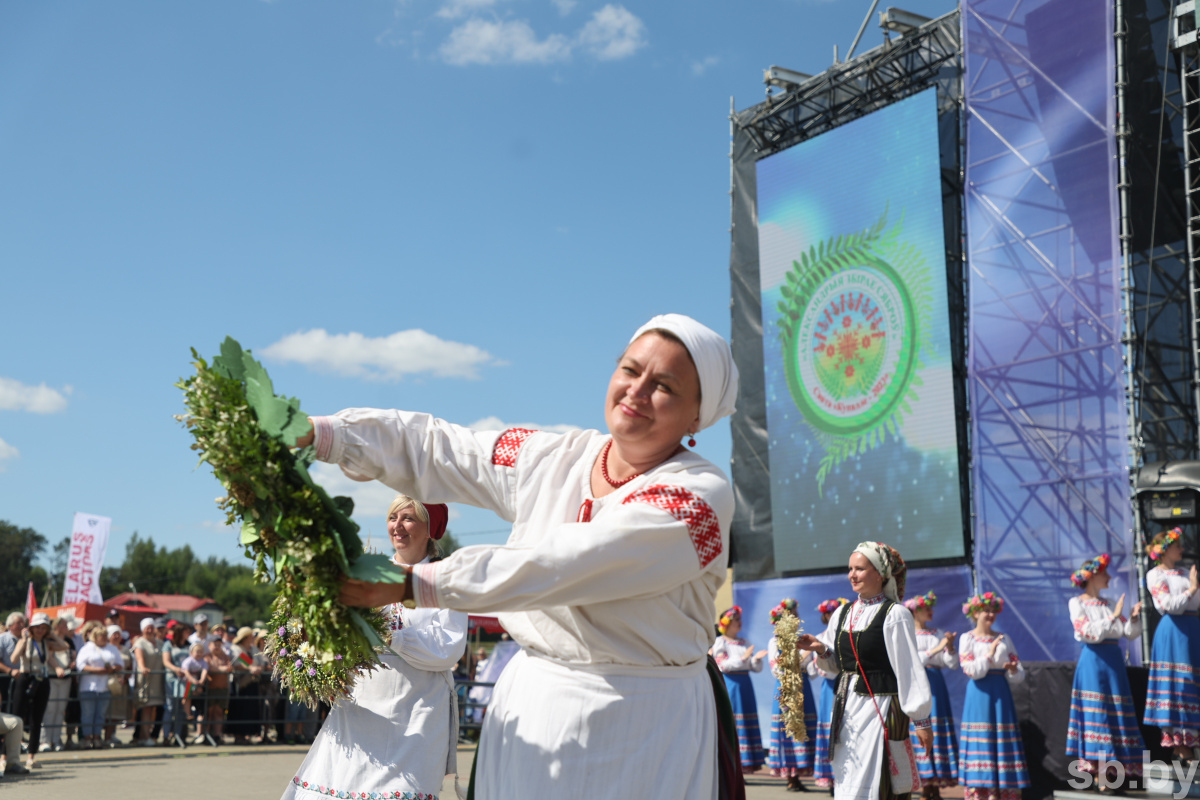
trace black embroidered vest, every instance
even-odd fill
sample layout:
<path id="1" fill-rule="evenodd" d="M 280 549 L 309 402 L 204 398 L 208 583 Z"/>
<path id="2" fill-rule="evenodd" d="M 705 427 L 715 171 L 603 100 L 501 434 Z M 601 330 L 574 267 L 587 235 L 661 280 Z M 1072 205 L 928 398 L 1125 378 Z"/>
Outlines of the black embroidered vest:
<path id="1" fill-rule="evenodd" d="M 840 617 L 835 639 L 838 663 L 843 672 L 858 672 L 859 678 L 855 686 L 855 693 L 866 696 L 872 692 L 877 696 L 898 694 L 898 682 L 890 662 L 883 633 L 885 618 L 895 602 L 886 598 L 866 629 L 851 631 L 846 627 L 852 611 L 852 606 L 845 609 Z M 854 639 L 852 648 L 851 635 Z M 855 650 L 858 656 L 856 661 Z"/>

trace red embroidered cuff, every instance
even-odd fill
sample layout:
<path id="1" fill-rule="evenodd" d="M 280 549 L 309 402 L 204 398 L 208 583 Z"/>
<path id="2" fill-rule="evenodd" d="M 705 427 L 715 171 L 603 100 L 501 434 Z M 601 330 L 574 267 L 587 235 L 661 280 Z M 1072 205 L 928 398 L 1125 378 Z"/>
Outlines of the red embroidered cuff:
<path id="1" fill-rule="evenodd" d="M 931 722 L 931 718 L 926 718 L 922 720 L 913 720 L 912 723 L 913 727 L 918 730 L 927 729 L 931 728 L 932 724 Z"/>
<path id="2" fill-rule="evenodd" d="M 413 582 L 412 595 L 418 607 L 433 608 L 438 607 L 436 589 L 436 580 L 437 564 L 420 564 L 413 567 L 411 577 Z"/>
<path id="3" fill-rule="evenodd" d="M 320 461 L 327 461 L 331 452 L 334 440 L 333 425 L 330 417 L 319 416 L 311 418 L 314 428 L 314 439 L 313 443 L 316 459 Z"/>

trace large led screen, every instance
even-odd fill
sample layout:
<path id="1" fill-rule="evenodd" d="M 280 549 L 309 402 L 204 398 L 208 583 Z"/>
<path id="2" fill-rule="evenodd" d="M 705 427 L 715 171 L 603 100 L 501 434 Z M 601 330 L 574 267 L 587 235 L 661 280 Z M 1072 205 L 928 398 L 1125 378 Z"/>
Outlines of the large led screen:
<path id="1" fill-rule="evenodd" d="M 757 162 L 757 179 L 765 384 L 776 570 L 784 573 L 845 567 L 851 549 L 861 540 L 880 540 L 894 545 L 908 562 L 965 556 L 953 388 L 939 157 L 936 89 L 930 89 Z"/>

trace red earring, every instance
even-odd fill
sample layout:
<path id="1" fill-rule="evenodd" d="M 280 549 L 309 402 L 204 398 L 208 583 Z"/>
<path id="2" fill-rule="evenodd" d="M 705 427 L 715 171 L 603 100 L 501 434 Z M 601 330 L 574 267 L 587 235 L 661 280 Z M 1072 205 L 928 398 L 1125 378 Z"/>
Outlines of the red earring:
<path id="1" fill-rule="evenodd" d="M 696 441 L 693 434 L 689 434 L 688 445 L 691 449 L 696 447 Z"/>

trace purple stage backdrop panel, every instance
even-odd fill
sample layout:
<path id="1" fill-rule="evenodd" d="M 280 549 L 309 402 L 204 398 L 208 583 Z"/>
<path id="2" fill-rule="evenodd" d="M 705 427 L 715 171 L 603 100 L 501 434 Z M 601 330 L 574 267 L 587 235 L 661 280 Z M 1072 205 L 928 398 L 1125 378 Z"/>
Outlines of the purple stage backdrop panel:
<path id="1" fill-rule="evenodd" d="M 1025 660 L 1073 660 L 1078 651 L 1070 625 L 1063 623 L 1072 588 L 1067 577 L 1082 561 L 1106 550 L 1114 556 L 1112 599 L 1130 587 L 1131 546 L 1126 409 L 1124 395 L 1115 137 L 1113 3 L 1070 0 L 965 0 L 962 6 L 965 56 L 967 248 L 970 308 L 969 394 L 971 400 L 976 558 L 979 589 L 999 592 L 1008 601 L 1001 623 Z"/>
<path id="2" fill-rule="evenodd" d="M 810 576 L 734 583 L 734 603 L 743 608 L 743 637 L 760 649 L 765 649 L 774 633 L 768 613 L 785 597 L 796 599 L 803 629 L 815 635 L 825 630 L 816 606 L 826 599 L 844 597 L 853 600 L 855 596 L 844 573 L 832 575 Z M 969 566 L 959 566 L 916 569 L 910 570 L 906 596 L 911 597 L 933 590 L 940 599 L 934 613 L 934 625 L 942 630 L 951 630 L 961 633 L 973 627 L 961 613 L 961 604 L 971 593 L 972 580 Z M 771 706 L 776 682 L 765 664 L 763 671 L 751 675 L 758 707 L 759 723 L 765 746 L 769 746 Z M 943 674 L 947 681 L 956 721 L 961 718 L 961 707 L 967 680 L 960 670 L 945 670 Z M 1002 614 L 996 625 L 997 630 L 1008 631 Z M 1064 608 L 1060 623 L 1070 627 Z M 852 545 L 844 554 L 848 560 Z"/>

